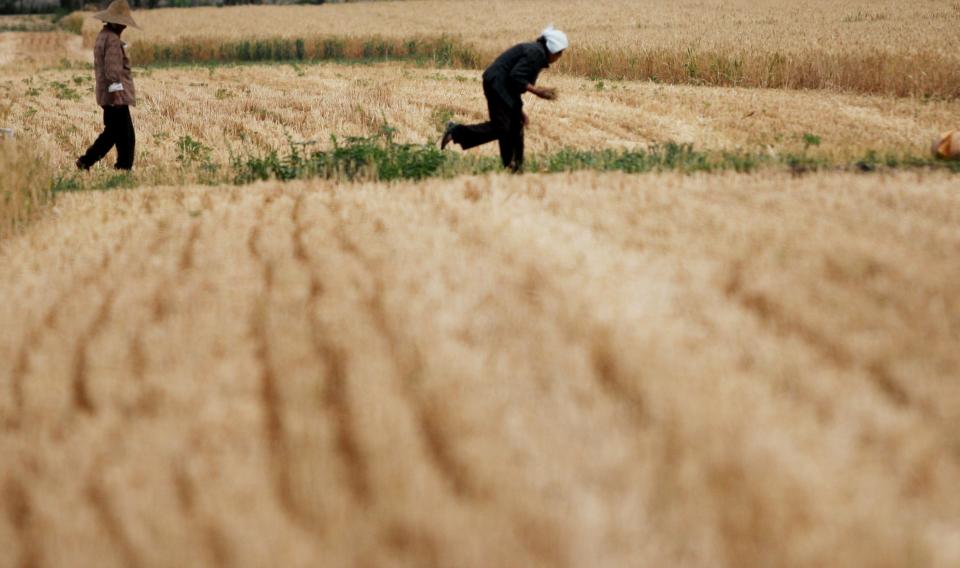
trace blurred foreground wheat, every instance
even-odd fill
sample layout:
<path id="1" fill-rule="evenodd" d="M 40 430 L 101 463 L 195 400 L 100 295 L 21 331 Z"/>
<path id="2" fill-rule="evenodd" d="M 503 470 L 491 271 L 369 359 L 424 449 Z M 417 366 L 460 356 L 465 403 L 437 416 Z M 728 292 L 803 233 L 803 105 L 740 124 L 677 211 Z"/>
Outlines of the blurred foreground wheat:
<path id="1" fill-rule="evenodd" d="M 164 564 L 258 566 L 637 566 L 954 567 L 960 563 L 960 458 L 955 437 L 960 424 L 960 256 L 960 197 L 953 177 L 940 175 L 629 176 L 592 174 L 473 178 L 400 184 L 271 183 L 242 187 L 171 187 L 65 194 L 57 218 L 42 221 L 0 249 L 0 299 L 0 346 L 0 551 L 19 565 L 122 566 Z"/>

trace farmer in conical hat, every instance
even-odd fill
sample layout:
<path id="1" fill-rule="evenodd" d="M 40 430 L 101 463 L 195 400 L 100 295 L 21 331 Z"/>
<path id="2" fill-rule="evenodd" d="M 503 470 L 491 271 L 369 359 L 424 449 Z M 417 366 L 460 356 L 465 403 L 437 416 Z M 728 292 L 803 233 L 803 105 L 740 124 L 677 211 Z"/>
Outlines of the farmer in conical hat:
<path id="1" fill-rule="evenodd" d="M 535 86 L 541 71 L 560 58 L 569 45 L 566 33 L 549 26 L 535 42 L 517 44 L 499 56 L 483 73 L 483 90 L 487 101 L 490 120 L 481 124 L 469 125 L 449 123 L 441 141 L 441 148 L 445 148 L 452 141 L 466 150 L 498 139 L 503 166 L 515 172 L 522 171 L 524 155 L 524 128 L 528 123 L 528 117 L 523 111 L 522 95 L 528 92 L 547 100 L 556 99 L 556 89 Z"/>
<path id="2" fill-rule="evenodd" d="M 117 151 L 116 170 L 131 170 L 133 165 L 135 145 L 135 134 L 129 108 L 135 105 L 135 90 L 129 58 L 126 53 L 126 45 L 120 38 L 127 26 L 139 27 L 133 19 L 127 0 L 114 0 L 107 9 L 96 13 L 92 16 L 106 23 L 96 39 L 94 50 L 96 85 L 95 89 L 97 104 L 103 108 L 104 130 L 85 154 L 76 160 L 77 169 L 87 170 L 101 159 L 116 145 Z"/>

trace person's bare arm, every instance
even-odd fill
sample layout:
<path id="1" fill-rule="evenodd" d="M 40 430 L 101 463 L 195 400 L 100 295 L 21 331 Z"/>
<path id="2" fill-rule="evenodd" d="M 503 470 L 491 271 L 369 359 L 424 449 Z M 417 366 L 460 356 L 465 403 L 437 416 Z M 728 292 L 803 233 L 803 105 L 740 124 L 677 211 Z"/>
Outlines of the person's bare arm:
<path id="1" fill-rule="evenodd" d="M 540 98 L 547 100 L 555 100 L 557 97 L 557 90 L 553 88 L 545 87 L 538 87 L 534 85 L 527 85 L 526 91 Z"/>

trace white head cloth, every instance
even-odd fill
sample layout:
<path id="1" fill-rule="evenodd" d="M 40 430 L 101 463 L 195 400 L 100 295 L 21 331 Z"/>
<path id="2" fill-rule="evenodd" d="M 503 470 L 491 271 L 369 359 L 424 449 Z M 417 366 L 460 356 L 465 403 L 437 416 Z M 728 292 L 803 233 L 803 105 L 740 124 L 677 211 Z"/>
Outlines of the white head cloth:
<path id="1" fill-rule="evenodd" d="M 544 37 L 546 41 L 546 46 L 553 55 L 568 48 L 569 44 L 567 36 L 564 32 L 557 30 L 550 24 L 542 33 L 542 37 Z"/>

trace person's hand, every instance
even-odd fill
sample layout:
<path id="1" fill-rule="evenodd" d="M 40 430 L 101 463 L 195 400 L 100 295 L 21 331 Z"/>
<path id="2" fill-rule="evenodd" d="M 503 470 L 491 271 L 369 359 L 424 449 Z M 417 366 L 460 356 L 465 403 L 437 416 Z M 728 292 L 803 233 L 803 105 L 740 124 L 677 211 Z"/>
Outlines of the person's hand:
<path id="1" fill-rule="evenodd" d="M 529 125 L 529 119 L 528 115 L 524 112 L 522 114 L 522 125 L 525 127 Z"/>
<path id="2" fill-rule="evenodd" d="M 556 100 L 558 95 L 556 88 L 545 87 L 537 90 L 540 92 L 534 93 L 539 97 L 546 100 Z"/>
<path id="3" fill-rule="evenodd" d="M 555 100 L 557 97 L 557 91 L 555 88 L 543 87 L 537 87 L 533 85 L 528 85 L 527 90 L 529 92 L 540 98 L 547 100 Z"/>

